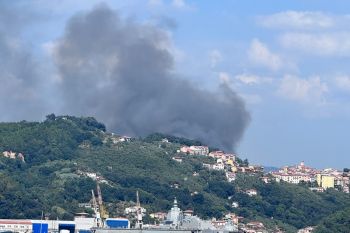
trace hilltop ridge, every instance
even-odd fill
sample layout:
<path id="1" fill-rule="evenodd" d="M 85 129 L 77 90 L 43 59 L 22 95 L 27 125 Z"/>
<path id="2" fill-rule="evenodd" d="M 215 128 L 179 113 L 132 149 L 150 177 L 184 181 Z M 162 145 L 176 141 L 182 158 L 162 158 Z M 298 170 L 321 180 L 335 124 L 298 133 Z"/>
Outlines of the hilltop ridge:
<path id="1" fill-rule="evenodd" d="M 49 219 L 72 219 L 75 213 L 84 211 L 92 214 L 92 210 L 83 205 L 91 199 L 91 190 L 96 188 L 96 181 L 100 182 L 104 201 L 110 216 L 123 216 L 125 208 L 134 205 L 136 189 L 140 194 L 140 201 L 147 210 L 145 221 L 154 221 L 149 214 L 156 212 L 164 212 L 170 208 L 174 197 L 178 199 L 180 207 L 185 210 L 190 209 L 203 218 L 220 218 L 229 212 L 243 217 L 243 221 L 256 220 L 263 221 L 266 226 L 272 229 L 277 226 L 291 232 L 298 228 L 318 224 L 324 218 L 336 211 L 341 211 L 350 205 L 349 195 L 331 190 L 321 193 L 315 193 L 300 185 L 280 184 L 273 182 L 266 184 L 260 178 L 259 171 L 246 174 L 237 171 L 233 180 L 228 179 L 226 170 L 212 169 L 218 160 L 208 156 L 193 155 L 180 151 L 185 146 L 203 146 L 202 142 L 156 133 L 143 138 L 135 138 L 109 133 L 104 125 L 91 117 L 55 116 L 51 113 L 44 122 L 0 123 L 0 152 L 22 153 L 24 160 L 0 156 L 0 218 L 39 218 L 42 210 Z M 239 168 L 247 167 L 247 162 L 235 156 L 235 162 Z"/>

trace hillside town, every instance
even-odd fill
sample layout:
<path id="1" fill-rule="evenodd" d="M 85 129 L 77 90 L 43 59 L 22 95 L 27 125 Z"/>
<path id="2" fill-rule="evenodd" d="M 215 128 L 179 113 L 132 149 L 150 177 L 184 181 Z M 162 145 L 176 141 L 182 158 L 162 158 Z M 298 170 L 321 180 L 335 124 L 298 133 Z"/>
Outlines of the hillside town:
<path id="1" fill-rule="evenodd" d="M 322 192 L 327 189 L 332 188 L 349 194 L 350 178 L 350 171 L 346 169 L 343 172 L 332 168 L 327 168 L 322 170 L 306 166 L 303 161 L 299 164 L 292 166 L 285 166 L 275 171 L 264 174 L 264 167 L 257 165 L 244 165 L 237 163 L 235 154 L 227 153 L 223 151 L 209 151 L 209 146 L 183 146 L 177 151 L 181 154 L 172 158 L 180 163 L 182 160 L 182 156 L 190 155 L 195 156 L 205 156 L 213 158 L 217 161 L 213 164 L 203 163 L 203 167 L 214 170 L 221 170 L 225 172 L 228 181 L 231 182 L 235 180 L 236 174 L 242 173 L 262 175 L 261 180 L 266 183 L 270 182 L 273 180 L 277 182 L 285 182 L 293 184 L 298 184 L 302 183 L 309 184 L 312 191 Z"/>
<path id="2" fill-rule="evenodd" d="M 264 167 L 257 165 L 239 164 L 236 160 L 236 155 L 231 153 L 226 153 L 220 150 L 209 151 L 209 146 L 183 146 L 177 151 L 178 155 L 172 158 L 176 161 L 181 162 L 183 157 L 187 155 L 196 156 L 204 156 L 212 158 L 216 162 L 212 163 L 202 163 L 203 167 L 208 168 L 206 169 L 213 170 L 224 171 L 227 179 L 230 182 L 234 181 L 237 173 L 258 174 L 262 174 Z M 163 139 L 166 140 L 168 139 Z"/>
<path id="3" fill-rule="evenodd" d="M 317 192 L 323 192 L 330 188 L 344 192 L 349 194 L 349 184 L 350 172 L 347 168 L 342 171 L 329 168 L 321 170 L 307 166 L 303 162 L 293 166 L 285 166 L 277 170 L 268 173 L 264 172 L 264 167 L 257 165 L 249 165 L 248 161 L 243 161 L 235 154 L 231 153 L 227 153 L 221 150 L 212 150 L 207 146 L 200 146 L 196 145 L 188 146 L 180 145 L 171 159 L 181 164 L 187 157 L 198 158 L 208 158 L 202 164 L 203 168 L 224 172 L 228 182 L 235 182 L 237 174 L 245 174 L 254 176 L 258 176 L 263 183 L 279 182 L 284 182 L 294 184 L 304 184 L 308 185 L 310 190 Z M 264 223 L 257 221 L 247 221 L 242 217 L 234 213 L 225 213 L 222 219 L 213 218 L 209 220 L 202 220 L 195 216 L 195 212 L 191 209 L 184 210 L 180 210 L 175 199 L 172 210 L 188 221 L 199 221 L 210 229 L 223 230 L 233 226 L 234 231 L 248 233 L 269 232 Z M 129 219 L 135 219 L 140 215 L 143 217 L 149 216 L 154 220 L 154 224 L 143 225 L 146 228 L 158 228 L 160 224 L 165 222 L 170 218 L 169 213 L 163 212 L 157 212 L 147 213 L 146 208 L 140 206 L 139 202 L 134 205 L 127 205 L 124 210 L 123 214 Z M 106 144 L 111 143 L 117 147 L 134 140 L 131 136 L 120 136 L 113 134 L 106 134 L 103 143 Z M 112 183 L 100 174 L 92 171 L 86 171 L 78 170 L 76 175 L 87 177 L 100 184 L 112 185 Z M 24 154 L 11 151 L 3 151 L 2 156 L 11 159 L 17 159 L 25 163 Z M 79 207 L 96 211 L 96 201 L 92 200 L 87 203 L 79 203 Z M 239 190 L 252 199 L 260 194 L 255 189 Z M 88 221 L 88 218 L 81 220 L 82 216 L 76 218 L 74 223 L 79 229 L 81 222 Z M 240 208 L 240 200 L 232 200 L 229 198 L 233 208 Z M 299 230 L 298 233 L 313 232 L 313 227 L 309 226 Z M 159 143 L 169 145 L 173 143 L 164 137 Z M 89 144 L 83 142 L 79 148 L 90 148 Z M 178 190 L 180 184 L 174 183 L 169 186 Z M 10 220 L 14 227 L 22 222 L 14 222 Z M 272 232 L 284 232 L 277 228 Z M 190 195 L 198 195 L 198 192 L 194 192 Z M 27 225 L 31 227 L 31 223 L 27 222 L 26 226 L 28 229 Z M 200 175 L 194 171 L 193 176 Z M 93 226 L 93 222 L 89 224 Z M 0 228 L 2 227 L 0 222 Z"/>
<path id="4" fill-rule="evenodd" d="M 285 182 L 295 184 L 306 183 L 311 185 L 310 189 L 314 191 L 321 192 L 329 188 L 333 188 L 346 193 L 349 193 L 349 184 L 350 174 L 348 170 L 344 168 L 344 171 L 339 171 L 335 169 L 329 168 L 324 169 L 320 170 L 306 166 L 304 162 L 301 162 L 300 164 L 293 166 L 286 166 L 282 168 L 277 171 L 270 172 L 270 175 L 278 182 Z"/>

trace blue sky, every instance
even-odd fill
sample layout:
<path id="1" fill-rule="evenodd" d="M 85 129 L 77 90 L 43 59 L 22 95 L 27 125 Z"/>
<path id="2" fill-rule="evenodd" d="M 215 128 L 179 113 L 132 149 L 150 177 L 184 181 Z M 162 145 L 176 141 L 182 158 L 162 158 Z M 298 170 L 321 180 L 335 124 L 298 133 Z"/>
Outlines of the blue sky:
<path id="1" fill-rule="evenodd" d="M 118 11 L 122 16 L 145 24 L 149 23 L 163 28 L 171 39 L 169 47 L 175 59 L 174 71 L 204 89 L 214 89 L 222 82 L 229 84 L 245 101 L 252 116 L 251 122 L 238 149 L 238 153 L 243 157 L 247 157 L 252 163 L 275 166 L 298 163 L 303 160 L 309 165 L 322 168 L 327 167 L 350 167 L 350 144 L 348 140 L 350 129 L 350 68 L 348 64 L 350 56 L 350 1 L 310 0 L 306 1 L 286 0 L 245 1 L 231 0 L 216 1 L 164 0 L 129 1 L 104 1 L 108 5 Z M 90 9 L 102 1 L 54 1 L 20 1 L 16 4 L 35 16 L 21 34 L 33 50 L 38 61 L 47 61 L 52 43 L 63 34 L 66 22 L 72 15 Z"/>

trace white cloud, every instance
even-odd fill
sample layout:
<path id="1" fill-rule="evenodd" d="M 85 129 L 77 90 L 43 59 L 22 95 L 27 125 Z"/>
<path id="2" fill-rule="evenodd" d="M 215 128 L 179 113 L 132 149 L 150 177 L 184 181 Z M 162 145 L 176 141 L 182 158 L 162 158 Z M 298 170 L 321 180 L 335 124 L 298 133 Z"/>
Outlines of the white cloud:
<path id="1" fill-rule="evenodd" d="M 186 4 L 184 0 L 173 0 L 172 3 L 173 6 L 177 8 L 182 8 L 186 7 Z"/>
<path id="2" fill-rule="evenodd" d="M 209 55 L 210 63 L 212 68 L 217 67 L 215 66 L 223 60 L 223 57 L 220 51 L 216 49 L 215 49 L 211 51 L 210 51 Z"/>
<path id="3" fill-rule="evenodd" d="M 350 91 L 350 77 L 348 76 L 339 76 L 335 78 L 335 81 L 336 85 L 338 88 L 343 90 Z"/>
<path id="4" fill-rule="evenodd" d="M 296 50 L 307 53 L 316 55 L 329 56 L 350 56 L 350 32 L 340 32 L 336 33 L 286 33 L 281 36 L 280 39 L 281 44 L 286 48 Z"/>
<path id="5" fill-rule="evenodd" d="M 229 85 L 231 81 L 230 76 L 228 73 L 224 72 L 220 72 L 219 75 L 219 81 L 222 83 L 228 84 Z"/>
<path id="6" fill-rule="evenodd" d="M 248 57 L 250 61 L 256 65 L 263 66 L 275 71 L 280 69 L 282 66 L 282 61 L 279 55 L 272 53 L 265 44 L 264 44 L 257 39 L 254 39 L 252 42 L 248 51 Z"/>
<path id="7" fill-rule="evenodd" d="M 239 74 L 235 76 L 235 79 L 244 84 L 249 85 L 255 85 L 265 83 L 270 83 L 272 82 L 272 78 L 265 77 L 261 77 L 256 75 L 243 73 L 244 74 Z"/>
<path id="8" fill-rule="evenodd" d="M 41 46 L 43 50 L 46 54 L 51 56 L 54 55 L 55 51 L 56 43 L 53 41 L 50 41 L 43 43 Z"/>
<path id="9" fill-rule="evenodd" d="M 270 28 L 287 29 L 322 29 L 329 28 L 333 27 L 336 23 L 335 17 L 321 12 L 299 11 L 285 11 L 270 15 L 258 17 L 258 24 L 262 25 L 262 26 Z M 346 16 L 343 17 L 346 18 Z"/>
<path id="10" fill-rule="evenodd" d="M 241 74 L 234 77 L 236 78 L 236 79 L 243 83 L 248 85 L 259 84 L 260 82 L 259 77 L 254 75 Z"/>
<path id="11" fill-rule="evenodd" d="M 277 93 L 282 96 L 286 98 L 300 102 L 320 104 L 324 102 L 324 94 L 328 92 L 328 87 L 326 83 L 321 81 L 320 77 L 313 77 L 306 79 L 302 79 L 295 76 L 286 75 L 282 80 Z"/>

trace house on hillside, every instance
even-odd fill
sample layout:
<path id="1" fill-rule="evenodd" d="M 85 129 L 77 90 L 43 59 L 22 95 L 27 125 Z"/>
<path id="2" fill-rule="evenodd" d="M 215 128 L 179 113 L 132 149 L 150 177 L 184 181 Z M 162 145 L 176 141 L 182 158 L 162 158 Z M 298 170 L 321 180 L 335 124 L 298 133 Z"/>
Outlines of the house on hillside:
<path id="1" fill-rule="evenodd" d="M 16 157 L 16 153 L 11 151 L 4 151 L 3 154 L 3 156 L 8 158 L 15 159 Z"/>
<path id="2" fill-rule="evenodd" d="M 187 147 L 189 146 L 184 146 L 180 148 L 180 152 L 187 154 L 194 155 L 203 155 L 207 156 L 209 152 L 209 148 L 206 146 L 193 146 Z"/>
<path id="3" fill-rule="evenodd" d="M 252 196 L 256 196 L 257 194 L 257 190 L 253 189 L 249 189 L 245 191 L 246 194 L 252 197 Z"/>
<path id="4" fill-rule="evenodd" d="M 4 157 L 12 159 L 16 159 L 16 158 L 23 162 L 25 162 L 25 159 L 23 154 L 22 153 L 18 153 L 18 156 L 15 152 L 9 151 L 5 151 L 2 153 Z"/>
<path id="5" fill-rule="evenodd" d="M 248 230 L 243 232 L 259 233 L 262 232 L 260 233 L 265 233 L 265 232 L 267 233 L 266 229 L 263 223 L 262 222 L 254 221 L 252 222 L 250 222 L 246 224 L 247 229 Z"/>
<path id="6" fill-rule="evenodd" d="M 232 205 L 230 205 L 234 208 L 238 208 L 239 207 L 239 203 L 237 202 L 232 202 Z"/>
<path id="7" fill-rule="evenodd" d="M 221 158 L 222 158 L 222 157 L 225 153 L 222 151 L 213 151 L 209 153 L 209 157 L 218 158 L 216 159 Z"/>
<path id="8" fill-rule="evenodd" d="M 160 221 L 162 221 L 166 219 L 167 213 L 161 212 L 157 212 L 155 213 L 151 213 L 150 216 L 151 217 Z"/>
<path id="9" fill-rule="evenodd" d="M 141 212 L 144 217 L 145 215 L 147 210 L 145 208 L 136 206 L 131 206 L 133 207 L 129 207 L 125 208 L 124 213 L 127 214 L 125 215 L 136 214 L 139 208 L 141 208 Z"/>
<path id="10" fill-rule="evenodd" d="M 172 157 L 173 160 L 179 162 L 180 163 L 184 160 L 180 157 L 174 156 L 176 157 Z"/>
<path id="11" fill-rule="evenodd" d="M 166 138 L 164 138 L 160 141 L 163 143 L 169 143 L 169 140 Z"/>
<path id="12" fill-rule="evenodd" d="M 209 157 L 212 157 L 218 159 L 222 159 L 223 161 L 232 160 L 234 163 L 236 156 L 233 154 L 228 154 L 223 151 L 213 151 L 209 153 Z"/>
<path id="13" fill-rule="evenodd" d="M 224 170 L 225 168 L 224 164 L 222 160 L 223 159 L 218 159 L 216 163 L 213 165 L 212 166 L 213 169 L 216 170 Z"/>
<path id="14" fill-rule="evenodd" d="M 236 174 L 233 172 L 225 172 L 226 177 L 228 181 L 228 182 L 232 182 L 235 181 L 236 177 Z"/>
<path id="15" fill-rule="evenodd" d="M 308 227 L 298 230 L 298 232 L 296 233 L 310 233 L 314 232 L 315 228 L 315 227 L 308 226 Z"/>
<path id="16" fill-rule="evenodd" d="M 118 142 L 130 142 L 132 138 L 128 136 L 121 136 L 118 138 Z"/>
<path id="17" fill-rule="evenodd" d="M 190 210 L 187 210 L 183 211 L 185 217 L 186 216 L 193 216 L 194 211 L 189 209 Z"/>

